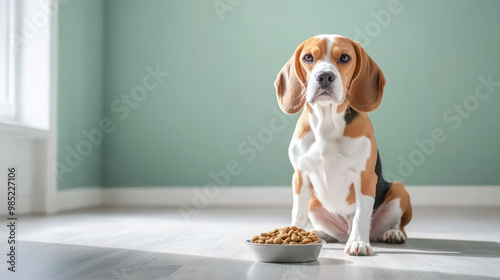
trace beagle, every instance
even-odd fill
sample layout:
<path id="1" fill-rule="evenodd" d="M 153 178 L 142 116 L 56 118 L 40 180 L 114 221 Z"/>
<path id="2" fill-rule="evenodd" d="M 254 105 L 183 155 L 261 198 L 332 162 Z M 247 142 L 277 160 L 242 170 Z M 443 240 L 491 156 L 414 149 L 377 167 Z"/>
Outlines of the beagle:
<path id="1" fill-rule="evenodd" d="M 369 241 L 383 241 L 389 243 L 404 243 L 407 238 L 404 228 L 412 219 L 412 210 L 409 195 L 401 182 L 388 183 L 383 179 L 380 159 L 371 122 L 367 114 L 377 108 L 381 102 L 386 81 L 381 70 L 367 54 L 358 42 L 338 35 L 318 35 L 307 40 L 300 44 L 293 55 L 280 71 L 275 82 L 277 97 L 281 110 L 288 114 L 295 114 L 304 109 L 298 120 L 289 148 L 289 157 L 295 171 L 292 180 L 293 192 L 292 225 L 304 228 L 308 220 L 319 237 L 329 241 L 346 242 L 345 253 L 352 255 L 369 255 L 374 253 Z"/>

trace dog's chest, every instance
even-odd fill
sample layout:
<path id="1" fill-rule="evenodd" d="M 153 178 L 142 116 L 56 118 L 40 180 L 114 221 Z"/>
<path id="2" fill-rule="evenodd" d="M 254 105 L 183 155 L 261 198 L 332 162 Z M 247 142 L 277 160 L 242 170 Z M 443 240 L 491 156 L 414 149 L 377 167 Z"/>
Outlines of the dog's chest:
<path id="1" fill-rule="evenodd" d="M 360 172 L 364 170 L 371 151 L 371 141 L 366 137 L 353 138 L 342 136 L 327 140 L 317 140 L 312 133 L 308 133 L 305 137 L 292 143 L 289 151 L 291 159 L 297 168 L 301 170 L 303 175 L 314 187 L 314 191 L 316 196 L 327 209 L 333 212 L 347 215 L 353 212 L 355 208 L 355 204 L 348 204 L 346 199 L 349 194 L 351 184 L 356 180 L 359 180 Z"/>

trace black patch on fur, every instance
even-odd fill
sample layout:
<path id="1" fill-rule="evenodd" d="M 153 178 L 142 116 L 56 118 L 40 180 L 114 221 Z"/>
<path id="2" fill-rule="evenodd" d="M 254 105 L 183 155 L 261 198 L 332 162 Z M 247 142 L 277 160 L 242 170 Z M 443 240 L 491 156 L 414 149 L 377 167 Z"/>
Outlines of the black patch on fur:
<path id="1" fill-rule="evenodd" d="M 382 167 L 380 158 L 378 149 L 377 152 L 377 160 L 375 168 L 375 173 L 377 174 L 378 178 L 376 186 L 375 202 L 374 203 L 373 209 L 377 209 L 383 202 L 387 193 L 388 189 L 391 187 L 392 183 L 389 183 L 384 180 L 382 173 Z"/>
<path id="2" fill-rule="evenodd" d="M 356 117 L 358 114 L 359 113 L 350 107 L 348 107 L 345 112 L 344 118 L 346 123 L 347 124 L 351 123 Z"/>

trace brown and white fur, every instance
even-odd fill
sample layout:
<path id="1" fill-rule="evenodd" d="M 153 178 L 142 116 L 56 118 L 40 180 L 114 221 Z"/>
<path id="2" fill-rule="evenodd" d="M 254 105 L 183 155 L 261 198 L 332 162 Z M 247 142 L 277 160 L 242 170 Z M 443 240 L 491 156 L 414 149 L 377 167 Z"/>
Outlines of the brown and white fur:
<path id="1" fill-rule="evenodd" d="M 385 79 L 381 70 L 366 53 L 359 43 L 348 38 L 337 35 L 318 35 L 307 40 L 300 44 L 293 55 L 279 73 L 275 83 L 278 101 L 281 109 L 288 114 L 295 114 L 303 109 L 289 147 L 289 156 L 295 171 L 293 178 L 293 194 L 292 225 L 303 228 L 309 220 L 314 230 L 320 237 L 329 241 L 346 242 L 345 253 L 353 255 L 369 255 L 374 253 L 369 241 L 382 241 L 390 243 L 404 243 L 407 237 L 404 227 L 411 221 L 412 211 L 409 195 L 401 182 L 386 183 L 381 176 L 381 168 L 373 128 L 367 113 L 376 109 L 380 104 L 383 94 Z"/>

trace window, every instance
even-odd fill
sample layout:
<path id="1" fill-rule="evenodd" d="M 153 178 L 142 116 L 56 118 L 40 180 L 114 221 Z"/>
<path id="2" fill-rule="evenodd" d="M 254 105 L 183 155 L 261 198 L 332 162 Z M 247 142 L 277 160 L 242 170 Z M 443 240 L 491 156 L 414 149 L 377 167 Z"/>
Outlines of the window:
<path id="1" fill-rule="evenodd" d="M 11 80 L 12 82 L 13 65 L 12 54 L 10 42 L 11 34 L 11 0 L 0 0 L 0 119 L 5 120 L 15 120 L 15 102 Z"/>

